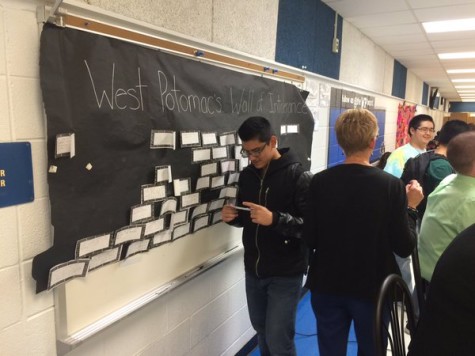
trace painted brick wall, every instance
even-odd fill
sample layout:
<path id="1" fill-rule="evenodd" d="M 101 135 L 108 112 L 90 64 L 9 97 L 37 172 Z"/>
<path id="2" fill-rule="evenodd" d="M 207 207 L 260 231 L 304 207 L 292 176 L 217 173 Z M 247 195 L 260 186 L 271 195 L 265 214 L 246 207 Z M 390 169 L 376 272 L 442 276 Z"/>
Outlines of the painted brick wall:
<path id="1" fill-rule="evenodd" d="M 39 31 L 36 19 L 36 1 L 15 0 L 1 0 L 0 8 L 0 142 L 16 142 L 27 141 L 31 143 L 34 175 L 35 200 L 31 203 L 0 209 L 0 286 L 0 355 L 54 355 L 56 350 L 53 297 L 51 292 L 35 295 L 35 285 L 31 277 L 31 261 L 33 256 L 50 246 L 51 240 L 51 231 L 49 221 L 49 203 L 47 193 L 46 174 L 45 125 L 39 87 L 38 65 Z"/>

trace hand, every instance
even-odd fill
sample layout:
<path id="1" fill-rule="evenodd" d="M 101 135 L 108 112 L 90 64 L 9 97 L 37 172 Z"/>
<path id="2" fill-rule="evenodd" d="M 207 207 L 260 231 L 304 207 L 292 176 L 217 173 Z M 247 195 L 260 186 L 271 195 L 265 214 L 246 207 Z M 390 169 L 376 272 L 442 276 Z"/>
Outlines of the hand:
<path id="1" fill-rule="evenodd" d="M 250 215 L 252 222 L 258 224 L 262 225 L 267 226 L 271 225 L 273 221 L 273 213 L 263 206 L 249 202 L 243 202 L 243 205 L 250 208 Z"/>
<path id="2" fill-rule="evenodd" d="M 424 197 L 422 188 L 419 183 L 415 180 L 411 180 L 406 186 L 406 192 L 408 203 L 408 207 L 415 208 L 416 208 L 423 199 Z"/>
<path id="3" fill-rule="evenodd" d="M 224 205 L 221 212 L 222 220 L 227 223 L 235 219 L 238 215 L 238 213 L 236 209 L 231 205 Z"/>

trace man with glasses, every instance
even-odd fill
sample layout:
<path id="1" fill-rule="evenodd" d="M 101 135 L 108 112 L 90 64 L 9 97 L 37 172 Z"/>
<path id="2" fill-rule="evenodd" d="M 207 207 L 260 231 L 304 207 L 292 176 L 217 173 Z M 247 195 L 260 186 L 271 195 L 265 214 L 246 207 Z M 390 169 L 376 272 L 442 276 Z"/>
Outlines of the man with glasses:
<path id="1" fill-rule="evenodd" d="M 222 218 L 224 222 L 243 228 L 244 262 L 246 281 L 246 292 L 249 314 L 252 326 L 256 330 L 261 355 L 296 355 L 294 340 L 296 311 L 300 297 L 303 275 L 307 270 L 308 252 L 301 238 L 306 195 L 311 177 L 310 172 L 305 172 L 295 154 L 288 148 L 277 149 L 277 138 L 273 133 L 269 121 L 262 117 L 250 117 L 238 128 L 238 134 L 242 141 L 242 155 L 249 158 L 251 164 L 240 173 L 238 194 L 235 205 L 225 205 L 222 210 Z"/>
<path id="2" fill-rule="evenodd" d="M 423 189 L 424 194 L 424 198 L 417 208 L 421 221 L 425 211 L 427 203 L 427 198 L 445 177 L 455 172 L 446 157 L 447 147 L 450 141 L 459 134 L 470 130 L 469 126 L 466 122 L 459 120 L 450 120 L 445 123 L 437 134 L 437 138 L 438 145 L 434 150 L 428 151 L 408 160 L 405 165 L 401 178 L 405 184 L 414 179 L 418 180 Z"/>
<path id="3" fill-rule="evenodd" d="M 432 140 L 435 131 L 433 118 L 431 116 L 424 114 L 420 114 L 415 116 L 409 121 L 408 134 L 410 137 L 410 142 L 394 150 L 388 158 L 384 171 L 389 173 L 398 178 L 401 178 L 406 161 L 426 151 L 427 144 Z M 416 314 L 418 316 L 417 299 L 414 293 L 414 279 L 412 275 L 412 261 L 411 257 L 403 258 L 396 255 L 396 260 L 400 268 L 402 277 L 408 286 L 413 296 L 413 300 L 415 304 Z"/>
<path id="4" fill-rule="evenodd" d="M 388 159 L 384 170 L 389 173 L 398 178 L 401 177 L 406 161 L 410 158 L 412 158 L 426 151 L 427 144 L 432 140 L 435 132 L 433 119 L 430 115 L 421 114 L 413 117 L 409 122 L 408 133 L 410 140 L 408 143 L 394 150 Z"/>

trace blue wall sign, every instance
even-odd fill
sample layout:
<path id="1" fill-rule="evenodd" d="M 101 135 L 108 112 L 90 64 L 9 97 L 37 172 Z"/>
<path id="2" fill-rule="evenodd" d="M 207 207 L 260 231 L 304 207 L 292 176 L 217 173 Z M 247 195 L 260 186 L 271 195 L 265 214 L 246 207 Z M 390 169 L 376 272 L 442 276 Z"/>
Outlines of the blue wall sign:
<path id="1" fill-rule="evenodd" d="M 28 142 L 14 142 L 12 143 L 0 143 L 0 208 L 3 207 L 30 202 L 34 200 L 34 190 L 32 170 L 32 165 L 31 144 Z"/>

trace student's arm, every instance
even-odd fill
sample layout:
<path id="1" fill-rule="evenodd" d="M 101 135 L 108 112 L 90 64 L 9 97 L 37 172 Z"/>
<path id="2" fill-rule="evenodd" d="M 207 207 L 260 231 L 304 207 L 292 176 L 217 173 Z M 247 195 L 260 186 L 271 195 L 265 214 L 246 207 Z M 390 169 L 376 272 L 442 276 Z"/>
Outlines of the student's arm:
<path id="1" fill-rule="evenodd" d="M 223 222 L 227 223 L 230 225 L 238 227 L 242 227 L 242 223 L 240 218 L 239 220 L 239 215 L 238 211 L 234 206 L 230 205 L 224 205 L 221 211 L 221 215 Z"/>
<path id="2" fill-rule="evenodd" d="M 312 178 L 312 173 L 308 171 L 300 174 L 299 178 L 297 180 L 293 203 L 296 213 L 293 215 L 287 212 L 273 212 L 273 217 L 272 226 L 276 231 L 285 236 L 297 238 L 302 238 L 304 219 L 304 214 L 306 210 L 306 205 L 309 186 Z"/>
<path id="3" fill-rule="evenodd" d="M 410 168 L 413 164 L 414 158 L 411 158 L 405 163 L 404 168 L 400 179 L 402 180 L 404 184 L 407 184 L 411 181 L 409 180 L 416 179 L 413 177 L 413 173 Z"/>
<path id="4" fill-rule="evenodd" d="M 303 239 L 308 247 L 311 249 L 317 249 L 317 221 L 316 217 L 318 193 L 317 194 L 318 180 L 316 175 L 312 180 L 309 187 L 309 191 L 308 191 L 304 217 L 305 223 L 303 227 Z"/>
<path id="5" fill-rule="evenodd" d="M 224 205 L 221 211 L 221 217 L 223 221 L 224 222 L 230 225 L 237 227 L 242 227 L 243 225 L 242 217 L 244 213 L 248 214 L 250 212 L 244 211 L 240 211 L 233 206 L 231 205 Z M 236 206 L 243 206 L 242 204 L 242 200 L 238 190 L 238 194 L 236 198 Z"/>
<path id="6" fill-rule="evenodd" d="M 401 157 L 401 152 L 397 151 L 394 151 L 389 157 L 385 167 L 384 171 L 398 178 L 400 178 L 401 177 L 404 166 L 404 161 L 402 155 Z"/>
<path id="7" fill-rule="evenodd" d="M 414 209 L 420 202 L 423 198 L 422 189 L 416 181 L 413 181 L 404 188 L 402 181 L 398 181 L 393 184 L 392 191 L 392 212 L 388 228 L 391 246 L 394 253 L 401 257 L 407 257 L 413 252 L 417 239 L 416 225 L 417 213 Z"/>

